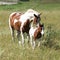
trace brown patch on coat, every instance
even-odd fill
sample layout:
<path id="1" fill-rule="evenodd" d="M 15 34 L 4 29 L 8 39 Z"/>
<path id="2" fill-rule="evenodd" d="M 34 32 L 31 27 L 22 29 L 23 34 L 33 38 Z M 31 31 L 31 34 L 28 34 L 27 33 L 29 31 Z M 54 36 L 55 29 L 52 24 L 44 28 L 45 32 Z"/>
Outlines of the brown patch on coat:
<path id="1" fill-rule="evenodd" d="M 25 31 L 28 35 L 29 34 L 30 24 L 29 18 L 24 24 L 22 29 L 24 34 Z"/>
<path id="2" fill-rule="evenodd" d="M 23 14 L 19 13 L 17 16 L 17 13 L 14 13 L 10 18 L 10 24 L 13 29 L 20 30 L 21 22 L 19 20 L 21 15 Z M 14 21 L 15 19 L 19 21 L 17 22 L 14 24 Z"/>
<path id="3" fill-rule="evenodd" d="M 14 26 L 13 26 L 15 30 L 16 30 L 20 31 L 21 23 L 19 20 L 18 22 L 16 22 Z"/>

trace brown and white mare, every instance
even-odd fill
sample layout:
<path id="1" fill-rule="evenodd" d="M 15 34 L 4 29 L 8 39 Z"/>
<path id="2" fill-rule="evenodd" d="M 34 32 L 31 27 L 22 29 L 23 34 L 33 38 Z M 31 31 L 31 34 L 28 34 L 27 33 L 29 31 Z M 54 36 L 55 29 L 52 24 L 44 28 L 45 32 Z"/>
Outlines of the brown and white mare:
<path id="1" fill-rule="evenodd" d="M 18 38 L 21 36 L 19 36 L 21 32 L 22 41 L 22 44 L 24 44 L 24 34 L 22 34 L 26 32 L 27 34 L 28 35 L 29 35 L 29 31 L 31 24 L 32 20 L 34 24 L 38 24 L 40 21 L 40 14 L 36 11 L 32 9 L 28 9 L 24 14 L 16 12 L 12 12 L 14 13 L 10 14 L 9 19 L 9 26 L 11 31 L 12 39 L 13 41 L 14 39 L 14 30 L 18 31 L 17 32 L 17 37 L 20 44 L 20 39 Z"/>

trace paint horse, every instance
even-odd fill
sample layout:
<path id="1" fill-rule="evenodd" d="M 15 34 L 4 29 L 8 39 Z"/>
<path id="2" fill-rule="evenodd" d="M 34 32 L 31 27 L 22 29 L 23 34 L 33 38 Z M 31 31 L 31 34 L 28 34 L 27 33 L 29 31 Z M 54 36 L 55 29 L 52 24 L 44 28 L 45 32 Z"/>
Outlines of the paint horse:
<path id="1" fill-rule="evenodd" d="M 39 40 L 38 45 L 39 47 L 40 45 L 40 40 L 41 38 L 44 34 L 44 24 L 38 24 L 38 25 L 34 27 L 34 26 L 31 27 L 29 31 L 30 38 L 30 42 L 33 49 L 35 48 L 37 39 Z"/>
<path id="2" fill-rule="evenodd" d="M 39 13 L 36 11 L 32 9 L 28 9 L 24 14 L 16 12 L 12 13 L 11 15 L 10 13 L 9 20 L 9 26 L 11 31 L 12 39 L 13 41 L 14 39 L 14 30 L 18 31 L 17 32 L 17 37 L 20 44 L 20 40 L 19 37 L 21 36 L 19 36 L 21 33 L 22 41 L 22 45 L 24 45 L 24 33 L 26 32 L 28 37 L 29 33 L 29 31 L 32 20 L 34 24 L 38 24 L 40 21 L 40 13 Z"/>

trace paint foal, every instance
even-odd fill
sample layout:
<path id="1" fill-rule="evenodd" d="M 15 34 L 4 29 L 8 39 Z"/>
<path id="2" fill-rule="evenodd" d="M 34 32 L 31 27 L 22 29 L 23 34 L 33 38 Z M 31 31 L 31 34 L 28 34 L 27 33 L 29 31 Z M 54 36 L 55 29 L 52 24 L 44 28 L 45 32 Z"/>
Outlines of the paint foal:
<path id="1" fill-rule="evenodd" d="M 42 24 L 38 24 L 38 26 L 34 26 L 36 27 L 32 26 L 29 31 L 30 38 L 30 42 L 33 49 L 34 49 L 36 44 L 36 40 L 39 39 L 40 41 L 40 39 L 44 34 L 44 25 Z M 40 46 L 40 42 L 39 40 L 38 46 Z"/>
<path id="2" fill-rule="evenodd" d="M 40 20 L 40 14 L 37 12 L 31 9 L 28 9 L 30 10 L 26 10 L 28 11 L 24 13 L 25 14 L 15 12 L 10 15 L 9 20 L 9 25 L 11 32 L 12 36 L 12 40 L 14 40 L 14 30 L 17 30 L 17 37 L 19 41 L 20 44 L 19 36 L 20 38 L 19 34 L 20 35 L 21 32 L 22 42 L 23 45 L 24 43 L 24 34 L 22 34 L 26 32 L 27 34 L 28 35 L 29 35 L 29 31 L 32 20 L 34 23 L 34 24 L 38 24 Z"/>

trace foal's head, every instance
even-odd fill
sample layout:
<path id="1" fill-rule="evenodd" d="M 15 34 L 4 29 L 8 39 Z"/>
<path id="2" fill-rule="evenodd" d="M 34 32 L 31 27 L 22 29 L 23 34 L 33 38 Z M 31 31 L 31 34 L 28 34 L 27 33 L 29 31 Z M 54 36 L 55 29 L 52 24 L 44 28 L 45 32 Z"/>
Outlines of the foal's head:
<path id="1" fill-rule="evenodd" d="M 44 24 L 39 24 L 38 29 L 41 33 L 41 35 L 44 35 Z"/>
<path id="2" fill-rule="evenodd" d="M 40 37 L 44 35 L 44 24 L 39 24 L 39 25 L 35 27 L 38 29 L 35 30 L 34 35 L 34 39 L 38 38 L 42 38 Z"/>

